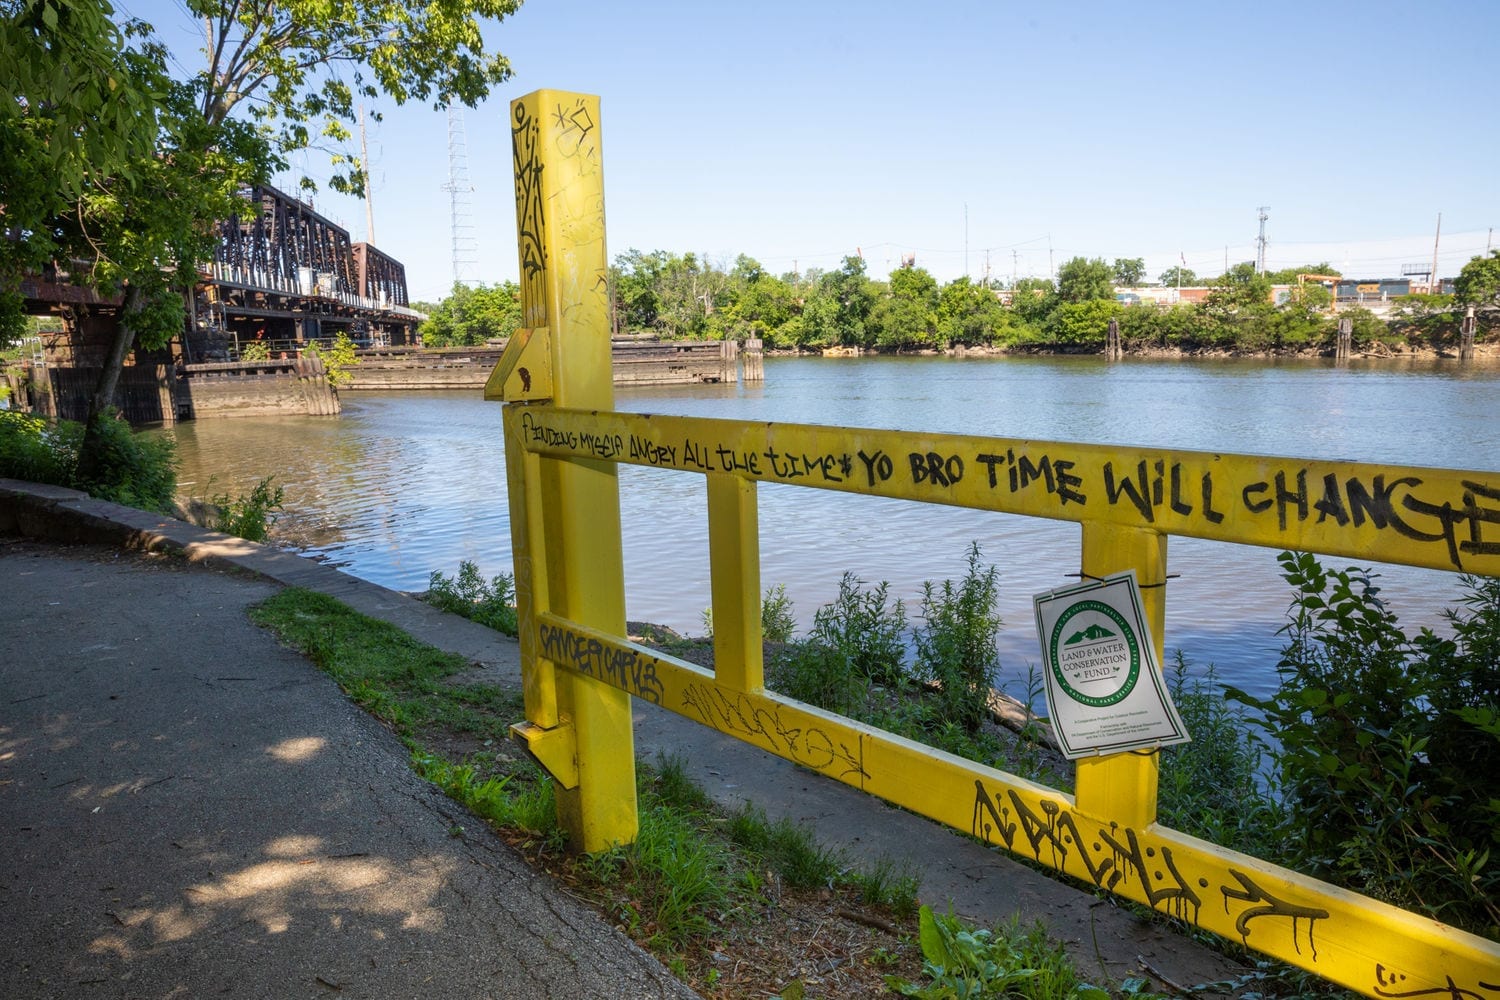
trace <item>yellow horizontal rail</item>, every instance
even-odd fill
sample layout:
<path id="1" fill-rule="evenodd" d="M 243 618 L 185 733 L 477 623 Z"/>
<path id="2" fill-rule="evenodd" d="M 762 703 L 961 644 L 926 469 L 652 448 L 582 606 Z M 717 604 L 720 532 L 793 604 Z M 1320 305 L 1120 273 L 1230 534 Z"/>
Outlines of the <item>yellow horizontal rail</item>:
<path id="1" fill-rule="evenodd" d="M 897 431 L 534 407 L 519 415 L 523 447 L 538 454 L 593 459 L 701 473 L 728 473 L 748 479 L 1080 522 L 1099 522 L 1177 535 L 1486 575 L 1500 575 L 1500 473 Z"/>
<path id="2" fill-rule="evenodd" d="M 1155 824 L 1137 828 L 1079 812 L 1071 796 L 770 692 L 742 690 L 719 682 L 711 671 L 548 613 L 535 623 L 538 653 L 560 668 L 612 686 L 747 743 L 1032 860 L 1268 954 L 1277 955 L 1370 996 L 1405 998 L 1441 993 L 1453 1000 L 1482 1000 L 1500 990 L 1500 945 L 1434 921 Z"/>

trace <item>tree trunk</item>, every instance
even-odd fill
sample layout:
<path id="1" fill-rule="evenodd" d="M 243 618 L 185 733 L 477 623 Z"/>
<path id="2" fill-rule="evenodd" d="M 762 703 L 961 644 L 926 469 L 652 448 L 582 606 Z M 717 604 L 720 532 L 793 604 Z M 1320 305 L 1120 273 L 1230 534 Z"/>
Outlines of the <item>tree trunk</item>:
<path id="1" fill-rule="evenodd" d="M 84 433 L 80 448 L 76 478 L 81 483 L 87 483 L 96 477 L 101 467 L 101 422 L 111 418 L 110 411 L 126 357 L 130 353 L 135 337 L 133 320 L 141 304 L 142 291 L 136 286 L 130 286 L 127 290 L 116 334 L 105 359 L 93 393 L 90 398 Z"/>

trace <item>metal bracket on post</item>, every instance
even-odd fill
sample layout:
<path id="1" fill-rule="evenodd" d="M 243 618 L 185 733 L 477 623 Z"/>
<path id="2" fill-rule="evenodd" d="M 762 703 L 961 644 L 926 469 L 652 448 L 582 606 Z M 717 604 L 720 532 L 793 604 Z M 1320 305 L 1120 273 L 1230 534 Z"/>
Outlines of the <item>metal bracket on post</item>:
<path id="1" fill-rule="evenodd" d="M 514 723 L 510 728 L 511 738 L 523 747 L 530 756 L 564 789 L 576 789 L 579 783 L 576 736 L 570 723 L 563 723 L 551 728 L 543 728 L 530 722 Z"/>
<path id="2" fill-rule="evenodd" d="M 491 401 L 500 400 L 507 402 L 532 402 L 550 399 L 553 395 L 552 350 L 550 327 L 519 328 L 509 340 L 502 355 L 488 379 L 484 389 L 484 398 Z"/>

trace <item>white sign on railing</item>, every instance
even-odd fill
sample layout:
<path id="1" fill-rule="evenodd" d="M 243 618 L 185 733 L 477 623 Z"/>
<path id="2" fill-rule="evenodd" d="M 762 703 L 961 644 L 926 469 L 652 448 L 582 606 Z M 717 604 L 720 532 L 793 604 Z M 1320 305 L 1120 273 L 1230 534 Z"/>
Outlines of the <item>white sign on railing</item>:
<path id="1" fill-rule="evenodd" d="M 1145 619 L 1134 571 L 1129 571 L 1044 593 L 1034 597 L 1035 616 L 1042 647 L 1046 694 L 1051 720 L 1063 752 L 1069 759 L 1187 742 L 1190 738 L 1173 704 L 1160 670 Z"/>

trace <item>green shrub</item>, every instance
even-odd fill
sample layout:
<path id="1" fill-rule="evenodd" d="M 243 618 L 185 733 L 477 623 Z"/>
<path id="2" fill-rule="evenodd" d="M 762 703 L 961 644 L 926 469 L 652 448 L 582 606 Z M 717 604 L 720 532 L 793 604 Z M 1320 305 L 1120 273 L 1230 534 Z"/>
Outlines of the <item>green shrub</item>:
<path id="1" fill-rule="evenodd" d="M 71 469 L 76 459 L 65 448 L 57 425 L 41 418 L 13 411 L 0 411 L 0 477 L 57 485 L 68 485 L 71 480 Z"/>
<path id="2" fill-rule="evenodd" d="M 80 448 L 84 435 L 84 425 L 70 421 L 51 422 L 38 417 L 6 411 L 0 413 L 0 476 L 78 489 L 100 499 L 157 512 L 170 513 L 176 488 L 176 459 L 173 441 L 164 436 L 137 434 L 123 421 L 114 419 L 113 410 L 100 418 L 100 451 L 93 473 L 85 479 L 78 474 Z"/>
<path id="3" fill-rule="evenodd" d="M 938 683 L 943 716 L 960 724 L 967 732 L 976 732 L 987 715 L 991 678 L 998 663 L 997 639 L 1002 622 L 996 611 L 998 599 L 998 572 L 993 565 L 983 569 L 978 542 L 970 544 L 965 578 L 958 584 L 945 580 L 940 587 L 925 582 L 922 606 L 922 623 L 914 633 L 918 669 L 924 677 Z"/>
<path id="4" fill-rule="evenodd" d="M 1290 818 L 1286 839 L 1291 864 L 1322 878 L 1495 939 L 1500 939 L 1500 867 L 1488 865 L 1490 854 L 1500 843 L 1500 798 L 1493 781 L 1500 758 L 1500 581 L 1464 576 L 1463 607 L 1447 613 L 1455 636 L 1443 639 L 1426 630 L 1410 639 L 1383 601 L 1368 569 L 1327 570 L 1310 554 L 1284 553 L 1278 558 L 1294 593 L 1276 693 L 1263 700 L 1232 689 L 1231 696 L 1263 714 L 1262 724 L 1274 740 L 1269 751 Z"/>
<path id="5" fill-rule="evenodd" d="M 1289 817 L 1261 778 L 1264 756 L 1260 742 L 1252 738 L 1244 707 L 1222 696 L 1211 665 L 1205 677 L 1188 680 L 1188 663 L 1179 650 L 1169 675 L 1170 693 L 1192 741 L 1163 748 L 1160 756 L 1158 819 L 1167 826 L 1254 856 L 1275 857 L 1281 850 L 1276 838 Z"/>
<path id="6" fill-rule="evenodd" d="M 905 654 L 903 638 L 907 623 L 904 605 L 898 598 L 892 605 L 889 598 L 889 585 L 885 581 L 867 591 L 862 581 L 852 573 L 845 572 L 840 581 L 838 594 L 834 601 L 816 611 L 809 639 L 813 645 L 837 651 L 854 671 L 876 683 L 897 684 L 907 678 L 903 665 Z"/>
<path id="7" fill-rule="evenodd" d="M 785 584 L 777 584 L 766 590 L 762 600 L 761 615 L 762 632 L 764 640 L 777 643 L 786 643 L 791 641 L 796 629 L 796 624 L 792 601 L 786 594 Z"/>
<path id="8" fill-rule="evenodd" d="M 502 572 L 486 583 L 474 562 L 462 561 L 456 580 L 436 571 L 430 575 L 428 591 L 421 596 L 425 602 L 446 612 L 458 614 L 511 636 L 518 635 L 518 623 L 514 600 L 513 577 Z"/>
<path id="9" fill-rule="evenodd" d="M 821 645 L 810 641 L 789 646 L 771 657 L 766 666 L 766 682 L 771 689 L 791 698 L 843 715 L 857 715 L 869 692 L 870 681 L 855 669 L 847 652 L 839 647 Z"/>
<path id="10" fill-rule="evenodd" d="M 284 488 L 272 485 L 273 477 L 269 476 L 260 480 L 248 494 L 230 498 L 227 493 L 215 495 L 208 501 L 215 512 L 210 526 L 214 530 L 257 542 L 265 542 L 270 525 L 274 524 L 278 513 L 283 507 Z"/>
<path id="11" fill-rule="evenodd" d="M 924 959 L 923 974 L 931 981 L 920 985 L 895 976 L 884 977 L 891 991 L 903 996 L 943 1000 L 947 998 L 1014 997 L 1029 1000 L 1110 1000 L 1108 991 L 1082 981 L 1063 945 L 1049 937 L 1046 927 L 1039 923 L 1024 929 L 1016 919 L 993 931 L 968 925 L 951 911 L 944 916 L 923 905 L 919 911 L 919 938 Z"/>

